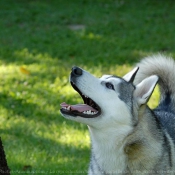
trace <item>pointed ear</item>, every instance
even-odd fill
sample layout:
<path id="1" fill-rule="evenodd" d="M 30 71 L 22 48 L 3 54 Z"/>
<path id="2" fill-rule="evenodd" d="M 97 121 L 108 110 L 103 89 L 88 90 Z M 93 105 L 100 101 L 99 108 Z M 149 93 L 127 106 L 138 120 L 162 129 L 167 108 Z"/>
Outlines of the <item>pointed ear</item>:
<path id="1" fill-rule="evenodd" d="M 155 87 L 158 81 L 159 77 L 155 75 L 153 75 L 149 77 L 144 79 L 144 80 L 137 85 L 135 90 L 134 92 L 134 96 L 137 101 L 137 102 L 139 106 L 143 104 L 146 104 L 149 99 L 150 98 Z"/>
<path id="2" fill-rule="evenodd" d="M 123 75 L 123 79 L 127 81 L 128 82 L 133 82 L 136 75 L 139 69 L 139 67 L 137 67 L 135 68 L 124 76 Z"/>

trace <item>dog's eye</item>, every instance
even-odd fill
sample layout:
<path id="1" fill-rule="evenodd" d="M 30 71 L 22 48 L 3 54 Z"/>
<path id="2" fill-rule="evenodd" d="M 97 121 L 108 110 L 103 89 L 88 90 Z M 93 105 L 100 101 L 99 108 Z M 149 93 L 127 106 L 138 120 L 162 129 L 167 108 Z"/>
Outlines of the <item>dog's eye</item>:
<path id="1" fill-rule="evenodd" d="M 114 88 L 113 84 L 112 84 L 108 82 L 107 84 L 106 82 L 106 86 L 109 90 L 110 89 L 114 90 Z"/>

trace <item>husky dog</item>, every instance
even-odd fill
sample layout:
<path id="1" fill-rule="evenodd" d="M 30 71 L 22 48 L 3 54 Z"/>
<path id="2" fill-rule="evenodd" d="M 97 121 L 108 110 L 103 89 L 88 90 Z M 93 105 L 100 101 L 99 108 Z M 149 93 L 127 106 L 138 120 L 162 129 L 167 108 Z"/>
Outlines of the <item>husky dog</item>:
<path id="1" fill-rule="evenodd" d="M 86 71 L 78 67 L 73 67 L 70 76 L 70 82 L 73 88 L 79 93 L 83 100 L 84 104 L 71 105 L 64 102 L 61 105 L 61 113 L 65 118 L 88 125 L 92 144 L 91 157 L 88 174 L 91 175 L 99 175 L 130 174 L 134 175 L 147 174 L 175 174 L 175 90 L 175 63 L 173 59 L 160 55 L 144 58 L 133 70 L 122 77 L 111 75 L 105 75 L 100 78 L 95 77 Z M 147 103 L 152 94 L 157 83 L 159 84 L 160 90 L 160 101 L 158 107 L 152 110 L 147 106 Z"/>

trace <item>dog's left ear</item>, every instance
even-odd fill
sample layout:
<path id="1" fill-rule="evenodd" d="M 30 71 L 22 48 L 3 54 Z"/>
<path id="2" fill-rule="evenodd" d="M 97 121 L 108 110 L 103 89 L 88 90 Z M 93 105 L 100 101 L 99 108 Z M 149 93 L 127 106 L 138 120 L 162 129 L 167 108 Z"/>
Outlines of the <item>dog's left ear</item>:
<path id="1" fill-rule="evenodd" d="M 137 67 L 135 68 L 124 76 L 123 75 L 123 79 L 127 81 L 127 82 L 131 82 L 132 83 L 133 82 L 136 75 L 139 69 L 139 67 Z"/>
<path id="2" fill-rule="evenodd" d="M 152 94 L 153 91 L 158 81 L 159 77 L 155 75 L 153 75 L 149 77 L 144 79 L 144 80 L 137 85 L 136 86 L 134 93 L 134 97 L 136 100 L 139 106 L 140 106 L 147 103 Z"/>

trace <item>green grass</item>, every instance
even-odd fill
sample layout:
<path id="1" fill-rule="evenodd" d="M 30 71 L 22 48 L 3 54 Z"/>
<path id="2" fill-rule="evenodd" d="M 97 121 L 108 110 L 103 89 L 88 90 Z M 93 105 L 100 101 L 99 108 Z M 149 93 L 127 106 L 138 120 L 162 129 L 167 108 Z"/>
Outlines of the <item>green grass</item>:
<path id="1" fill-rule="evenodd" d="M 90 141 L 87 127 L 81 124 L 66 120 L 59 113 L 60 103 L 64 101 L 68 103 L 77 103 L 81 101 L 78 94 L 72 90 L 68 82 L 68 78 L 70 70 L 73 65 L 77 65 L 89 71 L 97 76 L 104 74 L 114 74 L 122 76 L 131 69 L 138 60 L 143 57 L 155 53 L 162 52 L 168 55 L 175 56 L 175 37 L 174 33 L 175 25 L 175 4 L 172 0 L 167 0 L 166 3 L 162 0 L 157 1 L 147 0 L 142 1 L 118 0 L 98 0 L 94 1 L 90 0 L 38 0 L 34 1 L 20 0 L 1 0 L 0 3 L 0 111 L 0 132 L 4 146 L 8 162 L 12 175 L 36 173 L 34 174 L 86 174 L 87 169 L 90 156 Z M 157 105 L 158 91 L 156 91 L 154 96 L 149 104 L 153 107 Z"/>

